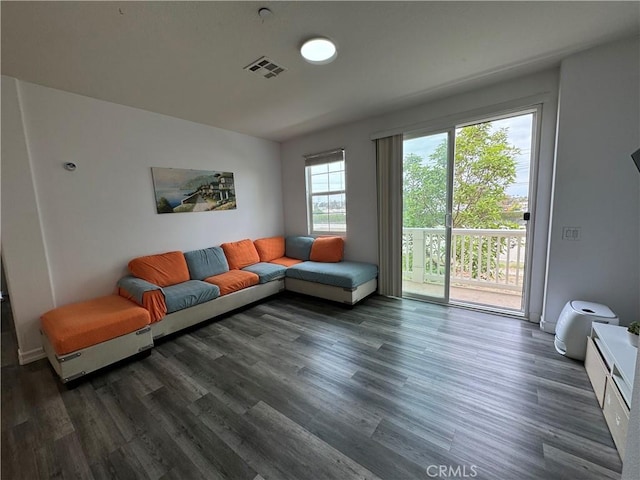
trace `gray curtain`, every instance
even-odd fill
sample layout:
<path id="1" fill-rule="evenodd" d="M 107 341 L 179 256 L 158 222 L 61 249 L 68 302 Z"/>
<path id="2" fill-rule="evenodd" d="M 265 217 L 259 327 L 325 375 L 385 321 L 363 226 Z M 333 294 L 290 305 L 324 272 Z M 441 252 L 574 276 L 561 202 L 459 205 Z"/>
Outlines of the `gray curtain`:
<path id="1" fill-rule="evenodd" d="M 401 262 L 402 230 L 402 156 L 403 136 L 401 134 L 376 140 L 378 207 L 378 229 L 379 263 L 378 292 L 382 295 L 401 297 L 402 293 Z"/>

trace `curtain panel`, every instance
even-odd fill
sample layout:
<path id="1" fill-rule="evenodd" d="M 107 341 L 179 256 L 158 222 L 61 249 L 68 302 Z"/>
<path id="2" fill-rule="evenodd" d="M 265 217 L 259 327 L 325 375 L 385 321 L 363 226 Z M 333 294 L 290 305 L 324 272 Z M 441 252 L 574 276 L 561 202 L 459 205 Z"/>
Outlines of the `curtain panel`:
<path id="1" fill-rule="evenodd" d="M 403 134 L 377 139 L 376 143 L 378 207 L 378 228 L 379 262 L 378 292 L 382 295 L 401 297 L 402 293 L 402 274 L 401 270 L 402 242 L 402 176 Z"/>

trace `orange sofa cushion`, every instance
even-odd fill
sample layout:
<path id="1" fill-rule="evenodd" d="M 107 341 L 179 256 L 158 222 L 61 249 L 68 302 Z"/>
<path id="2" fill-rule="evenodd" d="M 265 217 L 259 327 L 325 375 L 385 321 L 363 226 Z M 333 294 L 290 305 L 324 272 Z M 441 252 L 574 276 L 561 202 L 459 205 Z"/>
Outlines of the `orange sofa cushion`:
<path id="1" fill-rule="evenodd" d="M 239 269 L 260 262 L 260 257 L 253 242 L 249 239 L 234 242 L 224 243 L 221 245 L 228 263 L 230 270 Z"/>
<path id="2" fill-rule="evenodd" d="M 270 263 L 272 263 L 288 267 L 295 265 L 299 263 L 302 263 L 302 260 L 290 258 L 291 257 L 282 256 L 282 257 L 271 260 Z"/>
<path id="3" fill-rule="evenodd" d="M 179 251 L 174 251 L 161 254 L 139 257 L 134 259 L 129 262 L 128 267 L 131 273 L 135 276 L 153 284 L 162 287 L 170 286 L 190 280 L 189 270 L 183 253 Z"/>
<path id="4" fill-rule="evenodd" d="M 54 309 L 41 316 L 41 326 L 58 355 L 63 355 L 136 331 L 150 324 L 150 317 L 147 310 L 118 295 L 111 295 L 79 303 L 71 304 Z"/>
<path id="5" fill-rule="evenodd" d="M 219 287 L 221 296 L 255 285 L 259 284 L 259 276 L 256 274 L 251 272 L 240 270 L 231 270 L 221 274 L 206 278 L 204 281 L 210 283 Z"/>
<path id="6" fill-rule="evenodd" d="M 274 237 L 258 239 L 254 241 L 254 244 L 259 256 L 261 262 L 270 262 L 275 259 L 285 256 L 285 238 L 280 236 L 281 237 Z"/>
<path id="7" fill-rule="evenodd" d="M 311 261 L 319 262 L 334 263 L 339 262 L 342 260 L 344 252 L 344 239 L 341 237 L 319 237 L 314 240 L 311 248 L 310 257 Z"/>

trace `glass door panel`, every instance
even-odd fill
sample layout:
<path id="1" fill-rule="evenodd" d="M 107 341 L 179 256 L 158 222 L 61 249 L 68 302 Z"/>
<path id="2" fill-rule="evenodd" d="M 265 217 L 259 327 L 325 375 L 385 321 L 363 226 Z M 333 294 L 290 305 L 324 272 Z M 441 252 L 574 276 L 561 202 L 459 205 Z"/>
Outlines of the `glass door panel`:
<path id="1" fill-rule="evenodd" d="M 403 215 L 402 260 L 403 296 L 429 299 L 441 302 L 448 302 L 450 257 L 450 188 L 453 130 L 441 133 L 419 136 L 405 136 L 403 144 Z"/>
<path id="2" fill-rule="evenodd" d="M 534 112 L 519 114 L 456 128 L 452 201 L 452 211 L 451 280 L 450 299 L 452 303 L 473 304 L 486 307 L 491 310 L 505 310 L 523 312 L 527 274 L 527 227 L 529 214 L 530 174 L 535 116 Z"/>

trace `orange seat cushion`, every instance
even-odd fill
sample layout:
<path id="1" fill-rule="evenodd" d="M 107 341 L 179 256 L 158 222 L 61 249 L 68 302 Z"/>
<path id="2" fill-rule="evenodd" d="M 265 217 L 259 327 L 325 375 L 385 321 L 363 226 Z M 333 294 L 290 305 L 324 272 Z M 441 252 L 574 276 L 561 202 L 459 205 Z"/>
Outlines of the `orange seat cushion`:
<path id="1" fill-rule="evenodd" d="M 231 270 L 221 274 L 206 278 L 204 281 L 210 283 L 219 287 L 221 296 L 255 285 L 259 284 L 259 276 L 256 274 L 251 272 L 240 270 Z"/>
<path id="2" fill-rule="evenodd" d="M 228 263 L 230 270 L 239 269 L 260 262 L 260 257 L 253 242 L 249 239 L 234 242 L 224 243 L 221 245 Z"/>
<path id="3" fill-rule="evenodd" d="M 344 239 L 341 237 L 337 237 L 319 237 L 315 239 L 312 245 L 310 255 L 310 260 L 317 262 L 336 263 L 342 260 L 344 252 Z"/>
<path id="4" fill-rule="evenodd" d="M 161 254 L 139 257 L 134 259 L 129 262 L 128 267 L 132 275 L 158 286 L 163 287 L 170 286 L 190 280 L 189 270 L 183 253 L 179 251 L 174 251 Z"/>
<path id="5" fill-rule="evenodd" d="M 259 256 L 261 262 L 270 262 L 275 259 L 285 256 L 285 238 L 280 236 L 281 237 L 274 237 L 258 239 L 254 241 L 254 244 Z"/>
<path id="6" fill-rule="evenodd" d="M 285 256 L 282 256 L 282 257 L 271 260 L 270 263 L 272 263 L 288 267 L 295 265 L 299 263 L 302 263 L 302 260 L 290 258 Z"/>
<path id="7" fill-rule="evenodd" d="M 111 295 L 79 303 L 71 304 L 54 309 L 41 316 L 41 327 L 58 355 L 64 355 L 138 330 L 150 324 L 150 317 L 147 310 L 118 295 Z"/>

